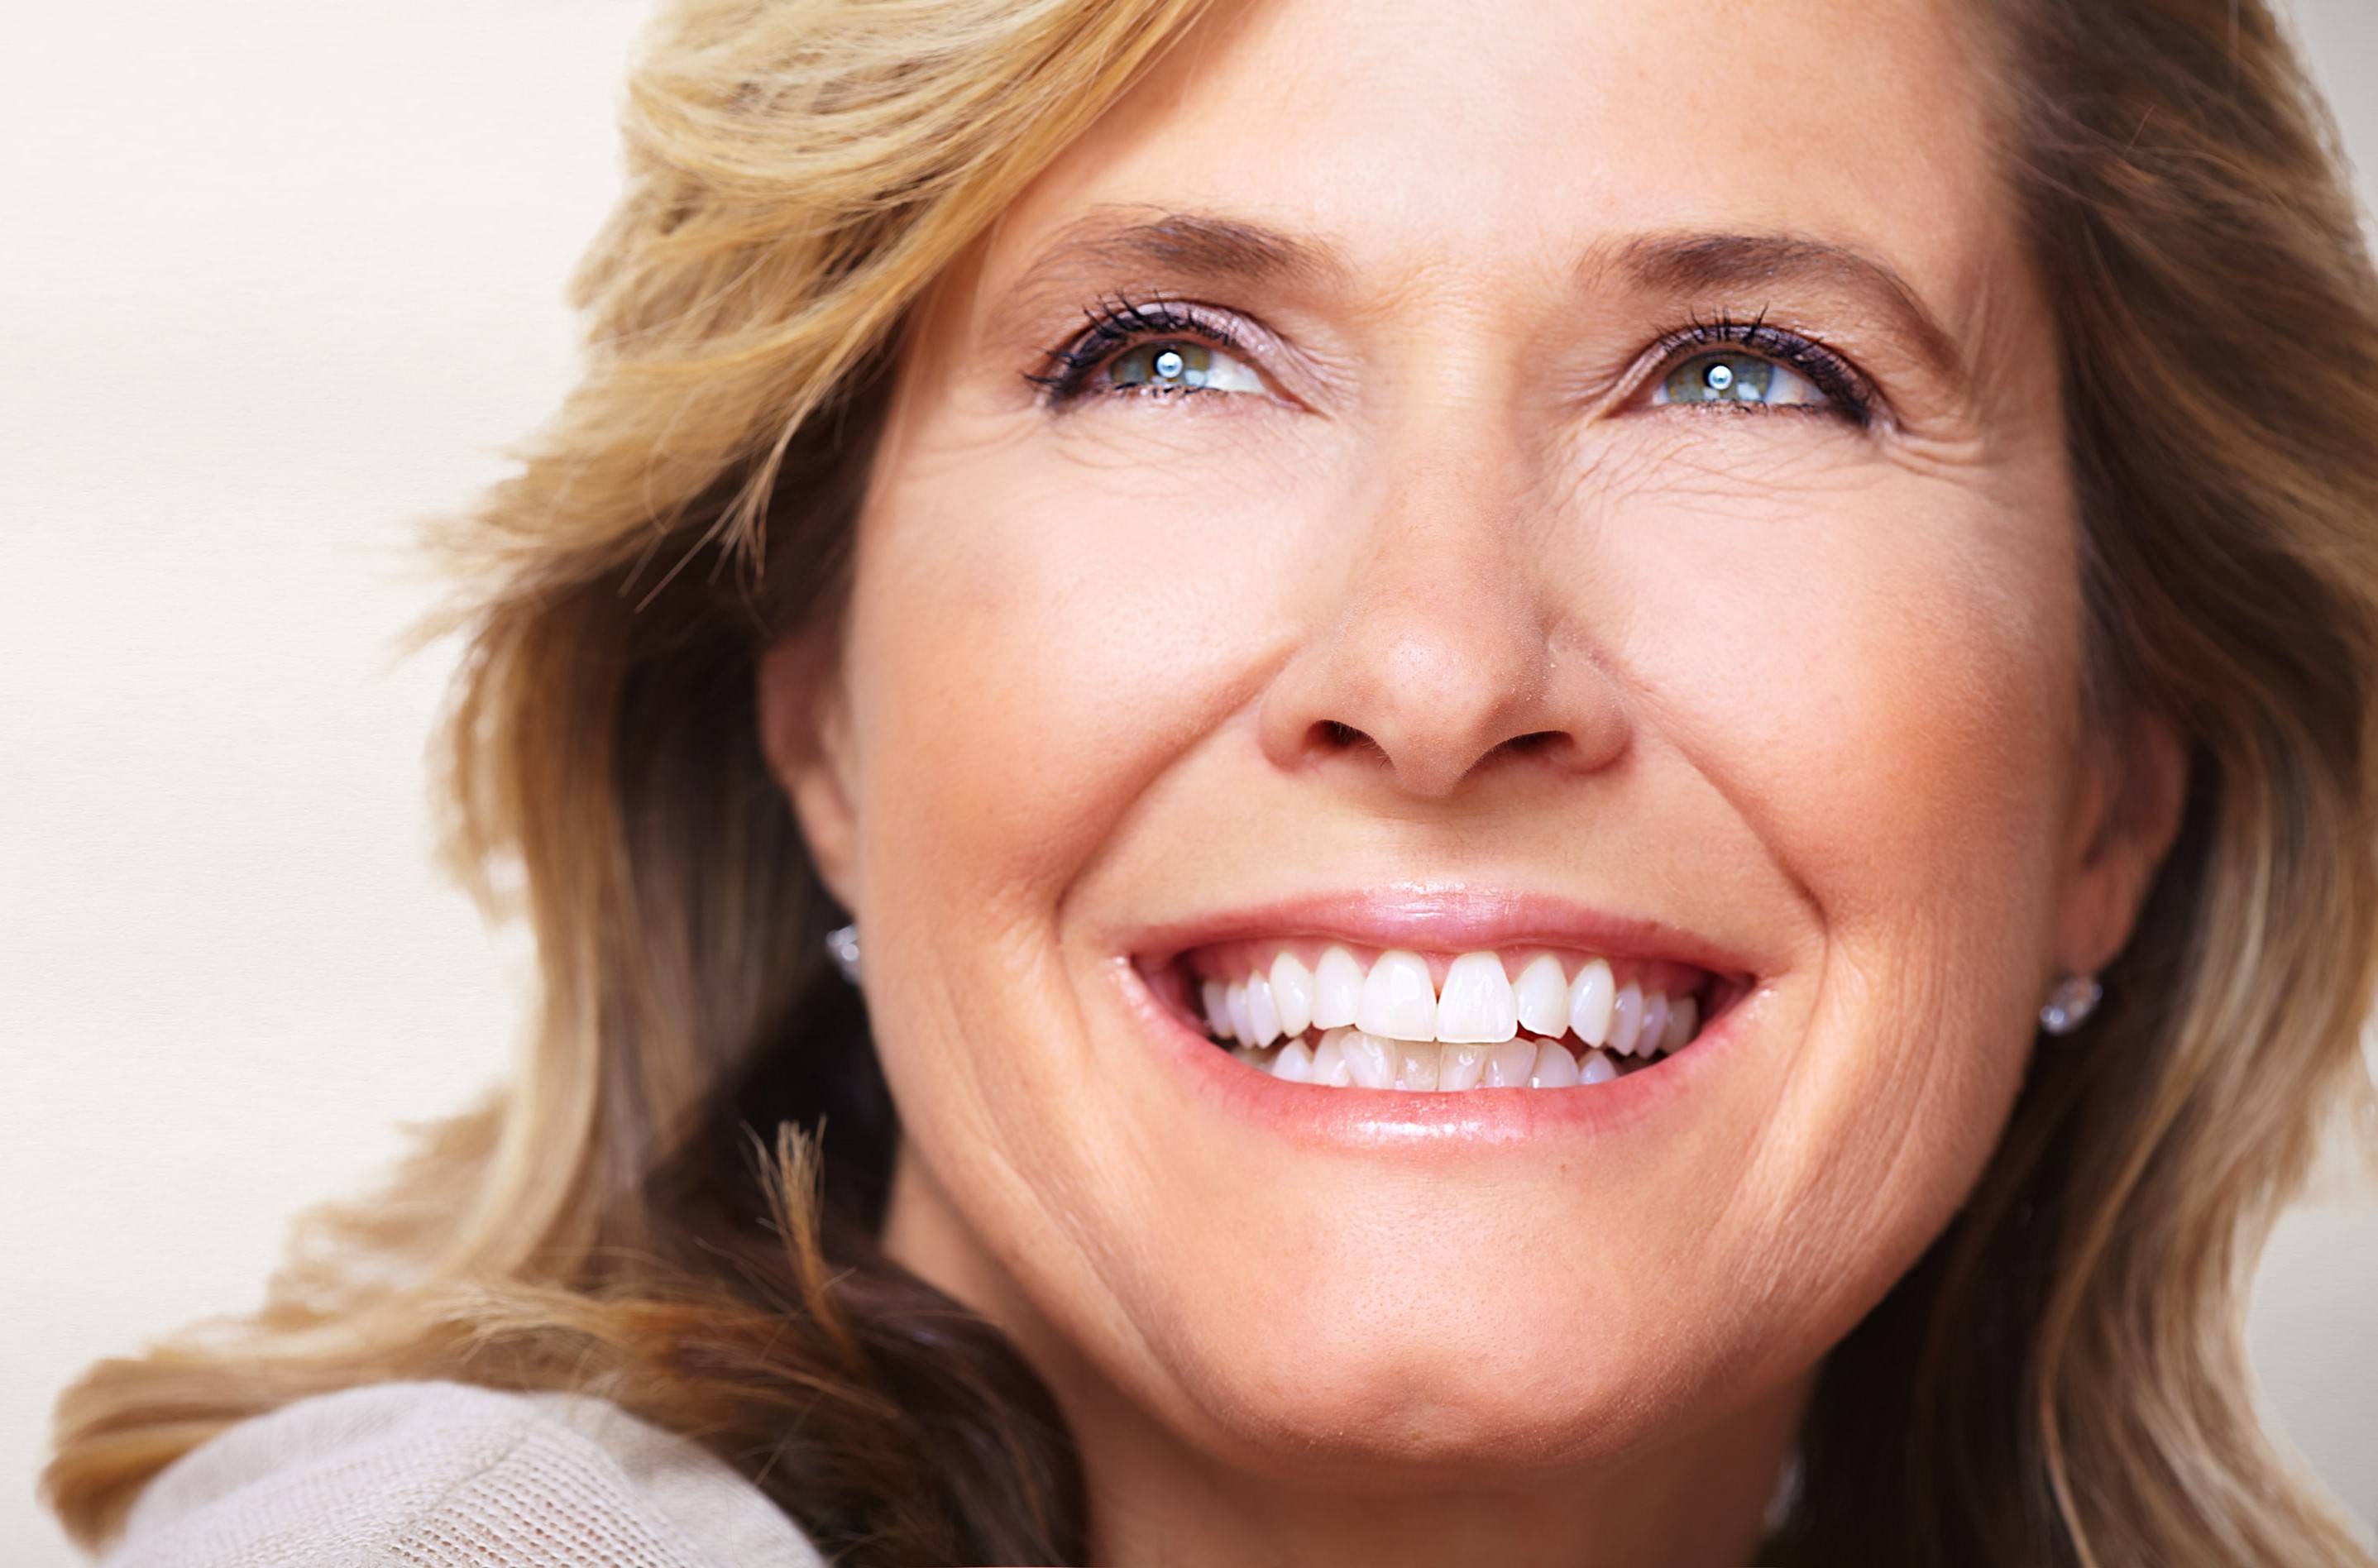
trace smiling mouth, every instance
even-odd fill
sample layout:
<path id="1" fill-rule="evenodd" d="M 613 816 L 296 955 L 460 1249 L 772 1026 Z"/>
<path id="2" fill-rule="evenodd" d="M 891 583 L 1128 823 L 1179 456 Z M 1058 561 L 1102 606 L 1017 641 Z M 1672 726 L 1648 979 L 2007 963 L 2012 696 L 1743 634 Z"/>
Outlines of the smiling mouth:
<path id="1" fill-rule="evenodd" d="M 1147 975 L 1157 996 L 1193 1029 L 1247 1066 L 1279 1080 L 1334 1087 L 1437 1092 L 1494 1088 L 1588 1088 L 1639 1071 L 1687 1047 L 1728 1000 L 1735 987 L 1708 971 L 1675 962 L 1610 956 L 1542 944 L 1444 954 L 1293 938 L 1212 943 L 1178 952 Z"/>

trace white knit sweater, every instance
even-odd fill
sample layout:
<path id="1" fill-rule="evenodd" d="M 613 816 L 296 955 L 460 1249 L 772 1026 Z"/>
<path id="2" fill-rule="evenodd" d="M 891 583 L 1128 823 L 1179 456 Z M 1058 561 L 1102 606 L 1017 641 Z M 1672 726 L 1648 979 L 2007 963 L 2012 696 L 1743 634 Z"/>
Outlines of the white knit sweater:
<path id="1" fill-rule="evenodd" d="M 709 1453 L 596 1398 L 563 1394 L 510 1394 L 443 1381 L 371 1385 L 309 1398 L 229 1429 L 169 1466 L 143 1492 L 101 1568 L 823 1568 L 815 1546 L 757 1488 Z"/>

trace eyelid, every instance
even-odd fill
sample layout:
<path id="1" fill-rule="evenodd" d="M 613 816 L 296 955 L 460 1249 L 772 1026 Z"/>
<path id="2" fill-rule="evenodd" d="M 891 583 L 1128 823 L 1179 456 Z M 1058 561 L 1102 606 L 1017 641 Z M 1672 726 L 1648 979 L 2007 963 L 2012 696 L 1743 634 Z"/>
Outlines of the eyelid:
<path id="1" fill-rule="evenodd" d="M 1041 352 L 1041 370 L 1025 372 L 1024 379 L 1039 389 L 1039 401 L 1053 412 L 1063 412 L 1100 395 L 1087 385 L 1089 377 L 1132 348 L 1173 338 L 1191 338 L 1212 345 L 1243 363 L 1279 401 L 1294 404 L 1300 401 L 1284 389 L 1268 362 L 1278 342 L 1261 325 L 1242 314 L 1160 293 L 1141 298 L 1119 293 L 1102 295 L 1082 309 L 1089 323 L 1055 346 Z"/>

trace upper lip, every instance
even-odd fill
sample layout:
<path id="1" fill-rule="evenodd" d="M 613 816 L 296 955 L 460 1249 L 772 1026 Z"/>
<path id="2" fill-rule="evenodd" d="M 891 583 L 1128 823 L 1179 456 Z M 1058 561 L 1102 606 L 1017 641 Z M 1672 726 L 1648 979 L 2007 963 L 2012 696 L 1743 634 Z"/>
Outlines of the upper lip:
<path id="1" fill-rule="evenodd" d="M 1362 890 L 1319 891 L 1252 905 L 1217 910 L 1138 928 L 1124 937 L 1124 952 L 1145 963 L 1162 964 L 1193 948 L 1219 942 L 1269 937 L 1305 936 L 1381 948 L 1458 952 L 1541 945 L 1616 957 L 1667 961 L 1695 966 L 1728 981 L 1752 978 L 1755 967 L 1745 956 L 1680 926 L 1649 916 L 1599 909 L 1562 895 L 1475 884 L 1400 883 Z"/>

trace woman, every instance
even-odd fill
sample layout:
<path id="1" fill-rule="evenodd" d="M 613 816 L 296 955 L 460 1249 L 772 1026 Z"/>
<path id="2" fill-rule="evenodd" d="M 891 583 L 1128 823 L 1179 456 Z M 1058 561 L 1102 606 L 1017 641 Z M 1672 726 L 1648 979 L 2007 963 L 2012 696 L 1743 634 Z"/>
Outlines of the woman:
<path id="1" fill-rule="evenodd" d="M 514 886 L 540 940 L 544 1005 L 510 1093 L 441 1130 L 378 1203 L 328 1214 L 252 1323 L 96 1368 L 65 1395 L 49 1495 L 79 1536 L 163 1563 L 302 1528 L 300 1493 L 429 1560 L 514 1562 L 502 1499 L 384 1501 L 390 1433 L 625 1431 L 538 1527 L 643 1531 L 696 1562 L 731 1514 L 758 1560 L 1217 1562 L 2370 1563 L 2258 1430 L 2237 1335 L 2240 1282 L 2333 1109 L 2364 1086 L 2354 1043 L 2378 945 L 2371 723 L 2378 676 L 2378 297 L 2324 118 L 2260 5 L 2173 0 L 1764 6 L 1291 0 L 828 6 L 691 0 L 674 9 L 634 81 L 632 189 L 578 282 L 596 324 L 589 375 L 522 469 L 455 537 L 474 640 L 450 730 L 457 862 L 494 904 Z"/>

